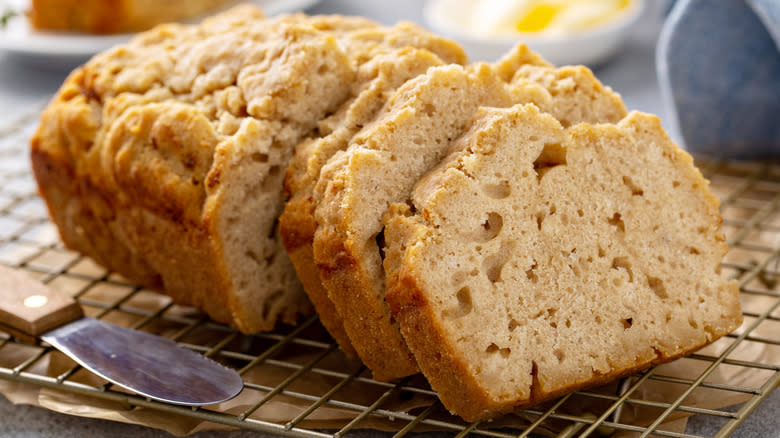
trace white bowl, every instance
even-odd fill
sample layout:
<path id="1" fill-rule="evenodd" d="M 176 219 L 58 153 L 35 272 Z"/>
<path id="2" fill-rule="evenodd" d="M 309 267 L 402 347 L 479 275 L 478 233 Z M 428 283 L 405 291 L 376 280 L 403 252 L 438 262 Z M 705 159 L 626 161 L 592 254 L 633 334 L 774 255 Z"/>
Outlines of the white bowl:
<path id="1" fill-rule="evenodd" d="M 464 27 L 465 20 L 463 14 L 469 13 L 472 2 L 468 0 L 428 0 L 423 10 L 423 14 L 428 26 L 434 31 L 457 41 L 462 44 L 472 61 L 486 61 L 491 62 L 497 60 L 518 43 L 525 43 L 549 62 L 558 65 L 584 64 L 594 66 L 604 62 L 620 49 L 645 9 L 645 0 L 634 0 L 628 10 L 615 20 L 593 30 L 570 35 L 519 34 L 510 36 L 480 36 L 469 33 Z"/>

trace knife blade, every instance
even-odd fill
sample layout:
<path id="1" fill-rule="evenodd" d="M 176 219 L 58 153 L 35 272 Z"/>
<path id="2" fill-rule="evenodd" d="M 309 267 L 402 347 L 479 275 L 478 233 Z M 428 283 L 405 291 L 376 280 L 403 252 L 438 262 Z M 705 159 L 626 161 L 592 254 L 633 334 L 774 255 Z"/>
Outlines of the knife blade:
<path id="1" fill-rule="evenodd" d="M 19 271 L 0 265 L 0 329 L 37 337 L 64 353 L 88 370 L 109 381 L 151 399 L 180 405 L 199 406 L 219 403 L 235 397 L 243 389 L 243 380 L 237 372 L 193 351 L 181 347 L 170 339 L 83 316 L 83 311 L 75 299 L 43 284 Z"/>

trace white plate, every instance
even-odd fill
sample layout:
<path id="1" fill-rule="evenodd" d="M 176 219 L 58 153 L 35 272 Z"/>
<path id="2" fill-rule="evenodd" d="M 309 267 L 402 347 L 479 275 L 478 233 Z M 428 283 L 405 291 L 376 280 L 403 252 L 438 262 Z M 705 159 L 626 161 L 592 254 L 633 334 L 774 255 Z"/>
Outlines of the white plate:
<path id="1" fill-rule="evenodd" d="M 647 1 L 643 0 L 635 0 L 626 12 L 618 20 L 601 27 L 574 35 L 554 35 L 550 36 L 540 35 L 520 34 L 512 36 L 480 36 L 469 33 L 463 29 L 464 15 L 470 13 L 472 4 L 471 0 L 428 0 L 423 11 L 424 18 L 433 31 L 456 40 L 463 45 L 472 61 L 484 61 L 493 62 L 505 54 L 518 43 L 523 42 L 549 62 L 555 65 L 577 64 L 598 65 L 617 52 L 633 30 L 637 22 L 643 15 Z"/>
<path id="2" fill-rule="evenodd" d="M 94 35 L 72 32 L 50 32 L 32 29 L 22 11 L 28 10 L 29 0 L 18 0 L 4 1 L 0 0 L 0 14 L 4 13 L 9 6 L 14 11 L 18 11 L 19 15 L 9 18 L 6 28 L 0 28 L 0 50 L 19 54 L 40 57 L 44 56 L 59 59 L 78 58 L 86 58 L 113 46 L 128 41 L 134 34 L 100 35 Z M 302 10 L 315 4 L 320 0 L 252 0 L 269 16 L 281 13 Z"/>

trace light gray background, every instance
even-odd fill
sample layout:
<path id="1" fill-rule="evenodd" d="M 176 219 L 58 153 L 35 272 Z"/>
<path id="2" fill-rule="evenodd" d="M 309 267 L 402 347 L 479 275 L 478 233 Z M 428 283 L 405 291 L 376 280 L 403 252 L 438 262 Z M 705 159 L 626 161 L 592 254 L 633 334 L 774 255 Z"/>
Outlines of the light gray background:
<path id="1" fill-rule="evenodd" d="M 657 114 L 669 130 L 673 125 L 670 114 L 664 106 L 659 93 L 655 70 L 654 56 L 655 42 L 660 28 L 662 15 L 658 13 L 660 6 L 655 2 L 623 51 L 610 62 L 595 69 L 596 74 L 602 82 L 609 85 L 623 96 L 628 108 Z M 172 435 L 158 430 L 137 426 L 64 415 L 40 408 L 21 405 L 17 407 L 0 395 L 0 436 L 24 438 L 129 437 L 148 438 Z M 39 110 L 59 86 L 70 68 L 76 65 L 72 62 L 52 62 L 0 52 L 0 130 L 20 118 Z M 317 13 L 340 13 L 366 16 L 391 25 L 400 20 L 409 20 L 425 26 L 421 14 L 422 0 L 325 0 L 306 12 Z M 780 394 L 776 391 L 737 431 L 735 437 L 780 438 Z M 695 435 L 710 436 L 718 430 L 715 425 L 694 417 L 689 423 L 687 432 Z M 199 438 L 238 438 L 264 436 L 255 432 L 235 431 L 231 432 L 206 432 L 192 435 Z M 359 432 L 359 436 L 388 435 L 369 432 Z M 672 137 L 679 141 L 676 133 L 672 132 Z"/>

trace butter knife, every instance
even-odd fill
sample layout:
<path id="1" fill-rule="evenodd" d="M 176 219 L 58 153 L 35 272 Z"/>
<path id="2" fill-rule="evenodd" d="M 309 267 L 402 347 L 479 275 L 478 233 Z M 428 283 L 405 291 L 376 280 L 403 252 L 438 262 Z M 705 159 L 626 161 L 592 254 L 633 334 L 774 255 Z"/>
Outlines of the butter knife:
<path id="1" fill-rule="evenodd" d="M 156 400 L 180 405 L 199 406 L 214 404 L 231 399 L 243 389 L 243 381 L 238 373 L 206 357 L 179 346 L 172 340 L 144 332 L 123 327 L 100 320 L 83 316 L 83 311 L 76 300 L 37 281 L 19 271 L 0 265 L 0 329 L 16 334 L 20 333 L 39 338 L 67 355 L 88 370 L 109 381 L 143 396 Z"/>

